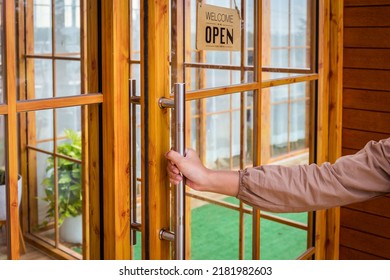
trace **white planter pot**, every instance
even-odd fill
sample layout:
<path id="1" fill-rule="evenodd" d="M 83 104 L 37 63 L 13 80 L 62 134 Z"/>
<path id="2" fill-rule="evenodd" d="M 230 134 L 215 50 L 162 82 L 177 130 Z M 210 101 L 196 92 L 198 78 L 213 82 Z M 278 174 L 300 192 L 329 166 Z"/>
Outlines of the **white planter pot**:
<path id="1" fill-rule="evenodd" d="M 0 220 L 6 220 L 6 213 L 7 215 L 6 208 L 6 196 L 5 185 L 0 185 Z M 18 205 L 20 205 L 22 194 L 22 178 L 19 174 L 18 179 Z"/>
<path id="2" fill-rule="evenodd" d="M 69 217 L 64 220 L 60 228 L 60 239 L 65 242 L 81 244 L 82 242 L 82 217 L 80 214 L 79 216 L 73 217 Z"/>

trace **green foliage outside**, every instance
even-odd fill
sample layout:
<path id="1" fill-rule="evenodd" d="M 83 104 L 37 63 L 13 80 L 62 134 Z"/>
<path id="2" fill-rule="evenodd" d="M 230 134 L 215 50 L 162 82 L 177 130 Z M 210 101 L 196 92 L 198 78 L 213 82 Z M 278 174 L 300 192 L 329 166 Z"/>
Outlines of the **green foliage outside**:
<path id="1" fill-rule="evenodd" d="M 66 217 L 76 217 L 82 213 L 82 196 L 81 173 L 81 164 L 57 156 L 58 194 L 58 225 L 60 226 Z M 55 214 L 55 187 L 54 183 L 56 180 L 54 171 L 55 165 L 54 159 L 51 155 L 47 160 L 46 177 L 42 182 L 42 184 L 45 188 L 45 194 L 44 201 L 48 202 L 49 207 L 46 214 L 47 219 L 53 218 Z M 82 153 L 81 142 L 81 135 L 77 132 L 70 129 L 64 131 L 67 139 L 68 140 L 61 144 L 57 148 L 58 153 L 72 158 L 77 160 L 81 160 Z M 47 224 L 49 221 L 44 221 L 43 226 Z"/>
<path id="2" fill-rule="evenodd" d="M 6 178 L 5 174 L 5 170 L 1 169 L 0 170 L 0 185 L 5 185 L 5 178 Z"/>

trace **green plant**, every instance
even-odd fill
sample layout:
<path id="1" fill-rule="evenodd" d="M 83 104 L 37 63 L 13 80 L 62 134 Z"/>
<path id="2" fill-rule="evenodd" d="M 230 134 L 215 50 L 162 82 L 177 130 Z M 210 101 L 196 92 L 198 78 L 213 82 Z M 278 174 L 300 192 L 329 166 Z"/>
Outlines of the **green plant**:
<path id="1" fill-rule="evenodd" d="M 0 185 L 5 185 L 6 176 L 5 174 L 5 170 L 1 169 L 0 170 Z"/>
<path id="2" fill-rule="evenodd" d="M 82 198 L 81 175 L 81 164 L 70 160 L 59 157 L 57 157 L 58 207 L 58 225 L 61 225 L 65 218 L 70 217 L 75 217 L 81 214 L 82 210 Z M 42 184 L 45 188 L 45 196 L 43 200 L 48 202 L 49 206 L 47 213 L 46 218 L 52 218 L 55 214 L 55 186 L 54 182 L 56 181 L 54 169 L 55 165 L 54 159 L 51 155 L 47 160 L 46 177 L 42 182 Z M 77 160 L 81 160 L 81 138 L 80 134 L 68 128 L 65 133 L 67 139 L 64 143 L 60 144 L 57 148 L 58 153 Z M 46 225 L 47 221 L 43 223 Z"/>

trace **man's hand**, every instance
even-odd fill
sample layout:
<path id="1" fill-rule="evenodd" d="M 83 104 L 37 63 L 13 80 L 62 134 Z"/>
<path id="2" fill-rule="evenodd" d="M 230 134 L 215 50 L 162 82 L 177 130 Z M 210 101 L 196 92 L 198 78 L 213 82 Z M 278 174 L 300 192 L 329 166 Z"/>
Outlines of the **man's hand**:
<path id="1" fill-rule="evenodd" d="M 183 176 L 186 177 L 186 184 L 191 188 L 198 191 L 205 191 L 218 193 L 233 196 L 237 196 L 239 185 L 239 176 L 237 171 L 214 171 L 207 168 L 203 165 L 195 151 L 191 149 L 188 149 L 184 157 L 172 150 L 166 153 L 165 156 L 168 160 L 167 170 L 170 181 L 173 184 L 177 184 L 183 180 Z"/>
<path id="2" fill-rule="evenodd" d="M 196 190 L 201 191 L 206 191 L 205 187 L 209 184 L 208 181 L 208 177 L 210 170 L 205 167 L 200 160 L 196 152 L 192 149 L 188 149 L 184 157 L 175 151 L 171 150 L 165 155 L 168 160 L 168 164 L 167 169 L 171 184 L 177 184 L 183 180 L 183 176 L 186 177 L 186 184 L 190 187 Z"/>

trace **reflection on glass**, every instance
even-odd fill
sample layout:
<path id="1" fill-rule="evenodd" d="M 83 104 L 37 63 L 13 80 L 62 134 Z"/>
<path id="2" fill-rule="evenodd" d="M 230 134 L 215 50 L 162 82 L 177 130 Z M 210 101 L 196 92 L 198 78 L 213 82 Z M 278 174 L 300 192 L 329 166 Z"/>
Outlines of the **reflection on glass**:
<path id="1" fill-rule="evenodd" d="M 134 0 L 130 2 L 132 4 L 130 17 L 131 15 L 131 21 L 130 25 L 132 38 L 131 43 L 131 59 L 134 60 L 140 60 L 140 44 L 141 40 L 140 36 L 141 32 L 140 27 L 141 26 L 140 21 L 141 17 L 140 12 L 140 0 Z"/>
<path id="2" fill-rule="evenodd" d="M 310 68 L 310 50 L 311 39 L 310 35 L 311 29 L 311 6 L 308 0 L 299 0 L 295 1 L 289 0 L 269 0 L 263 2 L 263 13 L 270 14 L 270 17 L 264 17 L 264 21 L 263 28 L 269 28 L 263 30 L 263 66 L 286 68 Z M 285 73 L 285 77 L 289 75 Z"/>
<path id="3" fill-rule="evenodd" d="M 0 115 L 0 260 L 3 260 L 7 259 L 8 246 L 7 243 L 7 231 L 5 227 L 6 216 L 5 207 L 6 203 L 5 198 L 6 198 L 5 179 L 5 171 L 4 167 L 5 163 L 5 128 L 4 123 L 5 119 L 4 116 Z"/>
<path id="4" fill-rule="evenodd" d="M 0 115 L 0 168 L 4 167 L 5 165 L 5 117 L 2 115 Z"/>
<path id="5" fill-rule="evenodd" d="M 187 123 L 190 133 L 189 138 L 190 146 L 198 152 L 201 158 L 209 168 L 226 169 L 237 169 L 248 165 L 252 160 L 252 152 L 253 108 L 253 101 L 252 92 L 247 93 L 237 93 L 213 97 L 202 100 L 191 101 L 189 111 L 191 115 Z M 243 149 L 245 152 L 242 164 L 240 161 L 241 137 L 243 132 L 245 135 L 245 141 Z M 243 96 L 245 103 L 245 112 L 245 119 L 241 120 L 241 96 Z M 247 129 L 241 133 L 241 121 Z"/>
<path id="6" fill-rule="evenodd" d="M 253 65 L 254 29 L 254 16 L 253 12 L 242 12 L 242 1 L 229 1 L 221 0 L 207 1 L 207 4 L 223 7 L 235 9 L 236 5 L 242 17 L 244 15 L 242 19 L 245 24 L 244 34 L 242 34 L 243 42 L 242 51 L 209 51 L 196 49 L 196 19 L 197 1 L 191 0 L 191 4 L 186 7 L 186 19 L 191 31 L 187 35 L 190 42 L 190 51 L 186 57 L 187 63 L 197 63 L 207 66 L 207 68 L 201 68 L 196 65 L 191 65 L 190 90 L 228 86 L 244 83 L 248 83 L 253 81 L 253 69 L 238 68 L 246 66 Z M 255 1 L 249 0 L 245 2 L 247 11 L 253 11 Z M 221 69 L 221 65 L 226 68 Z"/>
<path id="7" fill-rule="evenodd" d="M 56 53 L 60 54 L 73 53 L 80 53 L 80 0 L 56 0 L 55 3 L 55 49 Z"/>
<path id="8" fill-rule="evenodd" d="M 239 213 L 233 210 L 211 204 L 200 205 L 193 208 L 191 214 L 191 259 L 196 260 L 231 260 L 238 259 L 239 233 Z M 195 203 L 191 205 L 196 205 Z"/>
<path id="9" fill-rule="evenodd" d="M 288 103 L 283 103 L 281 104 L 276 104 L 271 107 L 271 136 L 270 134 L 272 149 L 272 156 L 277 156 L 288 153 L 288 126 L 289 122 L 288 115 Z"/>
<path id="10" fill-rule="evenodd" d="M 30 130 L 33 135 L 34 132 L 34 137 L 30 138 L 30 142 L 28 143 L 32 146 L 35 146 L 39 148 L 47 151 L 52 152 L 54 143 L 53 140 L 54 135 L 53 128 L 53 109 L 45 110 L 31 112 L 28 113 L 28 117 L 30 121 L 30 126 L 31 124 Z M 32 127 L 33 124 L 36 127 Z"/>
<path id="11" fill-rule="evenodd" d="M 34 83 L 34 92 L 29 91 L 28 93 L 29 99 L 40 98 L 48 98 L 53 97 L 53 68 L 52 61 L 47 59 L 28 59 L 27 62 L 29 64 L 33 63 L 34 72 L 29 74 L 35 75 L 31 78 Z"/>
<path id="12" fill-rule="evenodd" d="M 34 11 L 33 9 L 34 17 L 33 15 L 34 21 L 34 53 L 39 54 L 47 54 L 52 52 L 52 5 L 51 7 L 52 1 L 50 0 L 35 0 L 34 3 Z"/>
<path id="13" fill-rule="evenodd" d="M 4 90 L 3 77 L 4 73 L 3 72 L 3 26 L 2 17 L 0 16 L 0 103 L 2 103 L 4 102 L 3 97 L 3 88 Z M 3 5 L 1 1 L 0 6 L 0 15 L 2 15 L 3 14 L 2 10 Z"/>
<path id="14" fill-rule="evenodd" d="M 66 107 L 68 108 L 55 109 L 57 124 L 56 122 L 57 145 L 61 145 L 64 140 L 63 138 L 65 137 L 65 141 L 68 141 L 70 135 L 81 131 L 81 122 L 80 124 L 81 116 L 81 107 Z"/>
<path id="15" fill-rule="evenodd" d="M 305 83 L 299 83 L 275 87 L 263 91 L 265 95 L 269 92 L 270 98 L 270 133 L 269 137 L 271 158 L 276 159 L 281 156 L 287 157 L 292 152 L 301 151 L 307 155 L 308 141 L 309 121 L 309 108 L 310 104 L 309 89 L 309 83 L 303 82 Z"/>
<path id="16" fill-rule="evenodd" d="M 30 200 L 29 224 L 31 232 L 50 244 L 76 257 L 81 258 L 82 231 L 80 234 L 81 225 L 82 201 L 81 161 L 82 157 L 81 118 L 81 107 L 68 107 L 66 108 L 45 110 L 28 113 L 29 135 L 28 161 L 29 167 L 29 189 L 32 194 Z M 66 238 L 66 229 L 69 222 L 73 232 L 77 232 L 81 239 L 74 240 Z"/>
<path id="17" fill-rule="evenodd" d="M 289 226 L 262 218 L 261 220 L 260 245 L 261 259 L 266 260 L 290 260 L 295 259 L 301 255 L 307 248 L 307 231 Z M 302 223 L 307 224 L 307 213 L 295 213 L 293 214 L 283 214 L 277 215 L 283 218 Z"/>
<path id="18" fill-rule="evenodd" d="M 245 131 L 242 132 L 245 134 L 245 139 L 246 141 L 242 144 L 245 144 L 244 149 L 245 152 L 244 157 L 244 162 L 242 168 L 248 167 L 253 165 L 253 111 L 253 92 L 246 92 L 245 95 L 245 107 L 246 111 L 245 118 L 246 116 L 245 123 Z"/>
<path id="19" fill-rule="evenodd" d="M 232 157 L 231 159 L 231 124 L 230 117 L 228 113 L 219 114 L 207 116 L 206 121 L 206 164 L 209 168 L 216 169 L 230 169 Z M 235 151 L 234 155 L 239 154 L 239 147 L 234 147 Z"/>
<path id="20" fill-rule="evenodd" d="M 29 5 L 26 9 L 26 22 L 32 17 L 34 24 L 34 36 L 27 36 L 26 40 L 33 40 L 25 43 L 29 46 L 33 44 L 35 49 L 28 53 L 27 61 L 26 74 L 27 82 L 35 85 L 27 88 L 27 95 L 28 99 L 45 98 L 76 95 L 80 94 L 81 75 L 80 68 L 80 0 L 59 0 L 55 1 L 47 0 L 33 0 L 33 10 Z M 55 79 L 56 88 L 53 88 L 54 83 L 52 79 Z M 33 57 L 41 55 L 39 58 Z"/>
<path id="21" fill-rule="evenodd" d="M 130 70 L 131 74 L 130 73 L 131 79 L 136 79 L 136 96 L 140 96 L 141 95 L 140 90 L 141 92 L 141 85 L 140 64 L 131 64 Z"/>
<path id="22" fill-rule="evenodd" d="M 81 93 L 81 80 L 80 61 L 57 60 L 56 63 L 56 97 L 77 95 Z"/>
<path id="23" fill-rule="evenodd" d="M 216 112 L 229 110 L 230 108 L 230 96 L 228 95 L 224 95 L 215 97 L 208 98 L 206 99 L 206 103 L 207 113 L 211 113 Z"/>
<path id="24" fill-rule="evenodd" d="M 28 154 L 29 160 L 30 171 L 29 182 L 29 189 L 34 195 L 30 197 L 30 202 L 29 223 L 31 232 L 38 235 L 49 243 L 54 244 L 55 237 L 54 216 L 53 198 L 52 196 L 54 183 L 53 172 L 49 167 L 53 164 L 53 158 L 46 154 L 34 151 L 30 149 Z M 36 170 L 31 170 L 34 166 Z"/>
<path id="25" fill-rule="evenodd" d="M 57 166 L 58 178 L 57 182 L 58 186 L 58 211 L 58 223 L 60 235 L 60 240 L 62 244 L 80 254 L 81 253 L 82 235 L 82 204 L 81 163 L 79 159 L 81 159 L 81 150 L 77 145 L 77 140 L 72 139 L 58 147 L 59 153 L 64 154 L 71 155 L 79 161 L 72 161 L 61 158 L 57 158 Z M 48 166 L 52 171 L 53 166 Z M 76 137 L 75 135 L 70 137 Z"/>

